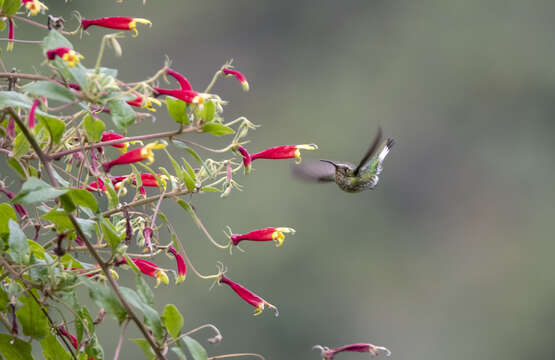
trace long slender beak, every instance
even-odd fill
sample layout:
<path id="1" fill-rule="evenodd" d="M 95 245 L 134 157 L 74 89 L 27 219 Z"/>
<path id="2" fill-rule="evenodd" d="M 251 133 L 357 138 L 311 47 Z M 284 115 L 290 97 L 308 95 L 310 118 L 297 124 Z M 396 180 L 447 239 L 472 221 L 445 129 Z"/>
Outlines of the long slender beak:
<path id="1" fill-rule="evenodd" d="M 334 162 L 330 160 L 322 159 L 320 159 L 321 162 L 325 162 L 330 164 L 334 166 L 336 168 L 337 168 L 337 164 Z"/>

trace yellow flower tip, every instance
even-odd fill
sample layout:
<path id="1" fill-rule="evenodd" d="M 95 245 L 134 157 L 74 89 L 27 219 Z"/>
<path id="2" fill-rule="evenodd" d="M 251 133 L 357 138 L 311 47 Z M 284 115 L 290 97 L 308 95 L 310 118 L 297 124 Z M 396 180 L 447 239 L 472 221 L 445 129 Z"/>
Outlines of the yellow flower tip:
<path id="1" fill-rule="evenodd" d="M 128 151 L 128 147 L 129 143 L 127 142 L 123 143 L 124 146 L 121 148 L 119 148 L 121 153 L 126 153 Z"/>
<path id="2" fill-rule="evenodd" d="M 152 26 L 152 24 L 149 20 L 142 18 L 134 18 L 129 24 L 129 29 L 133 31 L 134 33 L 133 37 L 137 37 L 139 33 L 138 32 L 136 28 L 137 23 L 140 23 Z"/>
<path id="3" fill-rule="evenodd" d="M 145 108 L 148 110 L 155 112 L 156 110 L 152 105 L 153 103 L 157 105 L 157 106 L 161 106 L 162 105 L 160 101 L 154 98 L 150 97 L 148 97 L 143 106 Z"/>
<path id="4" fill-rule="evenodd" d="M 44 10 L 48 10 L 48 7 L 39 1 L 37 0 L 33 0 L 35 1 L 28 2 L 24 5 L 29 12 L 30 17 L 31 16 L 35 16 L 36 15 Z"/>
<path id="5" fill-rule="evenodd" d="M 192 103 L 195 104 L 201 105 L 204 104 L 205 100 L 203 96 L 202 95 L 198 95 L 193 98 Z"/>
<path id="6" fill-rule="evenodd" d="M 63 53 L 62 59 L 68 66 L 69 67 L 73 67 L 81 62 L 79 61 L 84 58 L 82 55 L 78 54 L 73 50 L 70 50 L 70 51 L 64 54 Z"/>
<path id="7" fill-rule="evenodd" d="M 246 81 L 245 81 L 241 82 L 241 83 L 243 90 L 243 91 L 248 92 L 250 88 L 249 85 L 250 84 Z"/>
<path id="8" fill-rule="evenodd" d="M 262 313 L 264 309 L 264 303 L 262 303 L 257 307 L 256 308 L 254 312 L 254 316 L 258 316 L 258 315 L 262 314 Z"/>
<path id="9" fill-rule="evenodd" d="M 295 152 L 296 164 L 300 164 L 302 161 L 302 159 L 300 155 L 300 150 L 314 150 L 318 149 L 318 146 L 315 144 L 300 144 L 302 145 L 297 145 L 296 148 Z"/>
<path id="10" fill-rule="evenodd" d="M 119 279 L 119 275 L 114 269 L 110 269 L 110 272 L 112 276 L 115 280 L 118 280 Z"/>
<path id="11" fill-rule="evenodd" d="M 284 233 L 289 233 L 294 234 L 296 233 L 295 229 L 287 227 L 279 227 L 277 228 L 276 229 L 276 230 Z"/>
<path id="12" fill-rule="evenodd" d="M 154 162 L 154 154 L 152 150 L 155 149 L 162 149 L 166 147 L 166 144 L 159 144 L 157 140 L 156 142 L 150 143 L 144 146 L 141 150 L 141 157 L 146 160 L 150 164 Z"/>
<path id="13" fill-rule="evenodd" d="M 169 180 L 167 176 L 166 175 L 163 175 L 159 176 L 159 177 L 162 183 L 163 189 L 166 190 L 168 180 Z"/>
<path id="14" fill-rule="evenodd" d="M 165 271 L 161 270 L 157 270 L 155 274 L 156 282 L 155 287 L 159 286 L 160 283 L 167 285 L 169 284 L 169 279 Z"/>
<path id="15" fill-rule="evenodd" d="M 12 51 L 14 47 L 14 43 L 13 41 L 9 41 L 7 47 L 7 51 Z"/>
<path id="16" fill-rule="evenodd" d="M 179 284 L 184 281 L 186 277 L 182 275 L 178 275 L 176 279 L 176 285 Z"/>

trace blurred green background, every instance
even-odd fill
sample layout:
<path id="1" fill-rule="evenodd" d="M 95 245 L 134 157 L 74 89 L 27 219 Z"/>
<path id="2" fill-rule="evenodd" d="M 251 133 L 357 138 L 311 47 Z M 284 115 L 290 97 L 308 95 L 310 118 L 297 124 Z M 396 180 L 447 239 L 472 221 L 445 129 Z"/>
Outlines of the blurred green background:
<path id="1" fill-rule="evenodd" d="M 148 77 L 163 65 L 165 54 L 171 58 L 175 69 L 187 75 L 195 88 L 204 88 L 215 71 L 229 58 L 247 76 L 252 90 L 245 94 L 233 79 L 220 80 L 213 91 L 230 101 L 223 115 L 230 120 L 242 114 L 263 127 L 251 134 L 251 152 L 281 144 L 318 143 L 320 151 L 303 153 L 305 159 L 359 160 L 380 125 L 396 141 L 376 190 L 355 195 L 342 192 L 333 184 L 321 185 L 301 183 L 290 177 L 289 161 L 259 161 L 252 176 L 237 178 L 246 188 L 221 201 L 215 193 L 191 199 L 209 230 L 221 241 L 226 224 L 239 233 L 266 226 L 291 226 L 298 231 L 278 250 L 270 244 L 246 244 L 247 253 L 229 253 L 212 247 L 187 215 L 169 202 L 165 208 L 176 225 L 194 264 L 204 273 L 214 272 L 215 261 L 223 261 L 230 268 L 228 275 L 279 307 L 281 315 L 275 319 L 270 311 L 252 318 L 251 309 L 226 287 L 210 287 L 191 273 L 182 286 L 161 286 L 156 290 L 158 310 L 166 303 L 175 303 L 184 315 L 188 329 L 210 321 L 221 329 L 225 339 L 218 346 L 206 345 L 204 333 L 197 336 L 212 355 L 228 352 L 259 352 L 269 359 L 319 359 L 319 354 L 310 349 L 315 344 L 334 346 L 355 342 L 369 342 L 391 348 L 393 359 L 545 359 L 555 357 L 553 342 L 555 313 L 555 288 L 553 258 L 554 189 L 555 45 L 554 1 L 326 1 L 153 1 L 88 1 L 47 1 L 51 14 L 65 16 L 68 30 L 75 28 L 69 12 L 76 7 L 87 18 L 121 15 L 149 18 L 153 23 L 151 30 L 139 24 L 140 37 L 123 39 L 124 58 L 108 53 L 104 65 L 119 68 L 121 80 L 134 81 Z M 36 46 L 16 44 L 16 53 L 1 55 L 6 64 L 31 73 L 40 51 Z M 71 40 L 91 67 L 104 29 L 91 28 L 87 37 Z M 106 320 L 100 329 L 107 358 L 112 358 L 118 335 L 114 320 Z M 146 122 L 132 130 L 133 135 L 175 127 L 164 109 L 158 111 L 156 123 Z M 19 22 L 16 38 L 37 39 L 45 34 Z M 143 356 L 136 344 L 126 343 L 121 359 L 137 359 Z M 204 135 L 191 135 L 190 140 L 224 145 L 225 139 L 215 141 Z M 366 358 L 366 354 L 341 354 L 341 360 Z M 161 263 L 171 267 L 172 261 L 161 256 Z"/>

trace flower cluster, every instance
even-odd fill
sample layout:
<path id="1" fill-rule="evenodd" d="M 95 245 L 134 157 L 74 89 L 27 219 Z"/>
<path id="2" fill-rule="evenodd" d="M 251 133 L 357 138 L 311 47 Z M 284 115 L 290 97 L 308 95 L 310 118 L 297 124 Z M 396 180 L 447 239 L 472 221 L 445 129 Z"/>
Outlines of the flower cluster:
<path id="1" fill-rule="evenodd" d="M 191 104 L 204 104 L 206 94 L 199 93 L 193 89 L 190 83 L 186 77 L 179 73 L 171 69 L 167 69 L 166 73 L 176 79 L 180 86 L 180 89 L 173 89 L 153 88 L 156 93 L 156 96 L 165 95 L 173 97 Z"/>
<path id="2" fill-rule="evenodd" d="M 29 15 L 32 16 L 38 15 L 39 13 L 43 12 L 49 8 L 41 2 L 37 0 L 21 0 L 21 3 L 25 5 L 25 8 L 29 11 Z"/>

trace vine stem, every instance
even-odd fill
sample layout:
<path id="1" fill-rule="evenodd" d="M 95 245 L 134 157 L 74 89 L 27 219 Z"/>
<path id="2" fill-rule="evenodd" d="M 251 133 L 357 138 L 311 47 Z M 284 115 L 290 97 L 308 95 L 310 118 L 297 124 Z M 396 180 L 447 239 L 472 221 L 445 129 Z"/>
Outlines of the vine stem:
<path id="1" fill-rule="evenodd" d="M 168 138 L 185 133 L 188 133 L 197 130 L 194 126 L 190 126 L 183 129 L 178 130 L 170 131 L 138 136 L 126 137 L 119 139 L 95 143 L 59 152 L 51 154 L 50 157 L 53 160 L 57 160 L 64 156 L 74 153 L 95 148 L 123 143 L 133 141 L 146 140 L 162 138 Z"/>
<path id="2" fill-rule="evenodd" d="M 266 360 L 265 359 L 262 355 L 254 353 L 235 353 L 233 354 L 229 354 L 219 355 L 211 357 L 208 357 L 208 360 L 212 360 L 219 359 L 235 357 L 246 356 L 250 356 L 258 358 L 262 360 Z"/>
<path id="3" fill-rule="evenodd" d="M 122 329 L 114 356 L 114 360 L 118 360 L 120 351 L 122 347 L 123 341 L 124 336 L 125 332 L 130 320 L 128 318 L 123 325 L 122 328 Z"/>
<path id="4" fill-rule="evenodd" d="M 108 281 L 114 292 L 126 310 L 129 316 L 135 323 L 159 359 L 166 360 L 161 350 L 144 325 L 127 302 L 120 291 L 119 286 L 113 277 L 110 271 L 109 266 L 100 256 L 81 228 L 74 215 L 70 213 L 66 214 L 74 227 L 77 235 L 82 239 L 90 253 L 98 264 L 102 269 Z M 6 109 L 14 119 L 20 129 L 43 164 L 47 174 L 51 182 L 56 188 L 60 185 L 54 175 L 50 162 L 51 159 L 44 153 L 37 142 L 15 111 L 10 106 Z"/>

